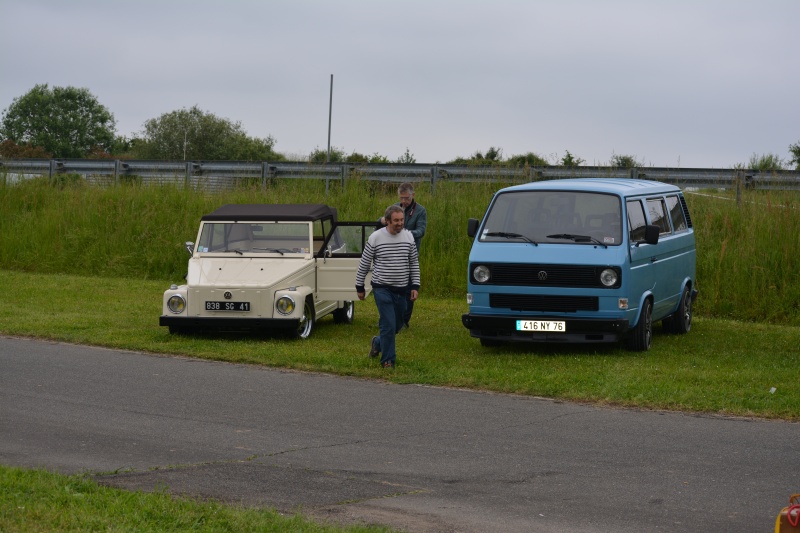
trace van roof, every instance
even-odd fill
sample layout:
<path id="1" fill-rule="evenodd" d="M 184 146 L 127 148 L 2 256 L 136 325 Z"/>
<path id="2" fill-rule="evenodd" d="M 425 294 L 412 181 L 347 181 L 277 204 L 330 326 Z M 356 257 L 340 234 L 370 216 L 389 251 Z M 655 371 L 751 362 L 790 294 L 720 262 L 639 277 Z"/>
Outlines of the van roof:
<path id="1" fill-rule="evenodd" d="M 610 193 L 622 196 L 632 196 L 671 192 L 679 192 L 680 188 L 674 185 L 656 181 L 620 178 L 576 178 L 572 179 L 561 179 L 538 181 L 502 189 L 498 192 L 507 192 L 531 190 L 562 190 L 599 192 Z"/>

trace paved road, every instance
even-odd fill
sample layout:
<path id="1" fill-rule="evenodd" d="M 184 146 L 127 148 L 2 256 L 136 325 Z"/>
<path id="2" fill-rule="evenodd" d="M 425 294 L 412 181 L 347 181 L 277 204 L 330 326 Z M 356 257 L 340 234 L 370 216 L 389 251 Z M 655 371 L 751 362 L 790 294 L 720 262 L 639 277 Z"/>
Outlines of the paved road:
<path id="1" fill-rule="evenodd" d="M 0 337 L 0 463 L 60 471 L 96 473 L 99 482 L 124 488 L 149 490 L 166 485 L 172 492 L 273 507 L 346 523 L 357 521 L 384 523 L 412 531 L 513 532 L 771 531 L 777 513 L 792 492 L 800 492 L 800 424 L 603 408 L 515 396 L 380 382 L 12 338 Z"/>

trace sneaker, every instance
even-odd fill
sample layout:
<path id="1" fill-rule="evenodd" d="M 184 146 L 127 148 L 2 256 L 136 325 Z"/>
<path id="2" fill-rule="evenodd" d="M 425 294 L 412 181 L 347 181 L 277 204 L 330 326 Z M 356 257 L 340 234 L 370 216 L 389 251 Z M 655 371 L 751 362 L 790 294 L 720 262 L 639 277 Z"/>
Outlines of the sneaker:
<path id="1" fill-rule="evenodd" d="M 380 345 L 378 336 L 374 336 L 371 341 L 371 347 L 369 353 L 369 357 L 372 358 L 377 357 L 380 353 Z"/>
<path id="2" fill-rule="evenodd" d="M 387 361 L 382 364 L 383 368 L 392 368 L 392 370 L 395 366 L 395 365 L 394 361 Z"/>

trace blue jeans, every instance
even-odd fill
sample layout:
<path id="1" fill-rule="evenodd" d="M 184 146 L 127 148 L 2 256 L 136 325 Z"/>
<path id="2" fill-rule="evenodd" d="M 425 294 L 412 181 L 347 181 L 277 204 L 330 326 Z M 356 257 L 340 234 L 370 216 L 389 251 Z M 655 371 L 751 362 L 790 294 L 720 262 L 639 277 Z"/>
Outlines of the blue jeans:
<path id="1" fill-rule="evenodd" d="M 394 363 L 396 357 L 395 336 L 400 330 L 404 324 L 404 316 L 406 309 L 406 295 L 405 291 L 397 292 L 384 288 L 374 288 L 373 293 L 379 315 L 380 346 L 381 356 L 381 364 L 388 362 Z"/>

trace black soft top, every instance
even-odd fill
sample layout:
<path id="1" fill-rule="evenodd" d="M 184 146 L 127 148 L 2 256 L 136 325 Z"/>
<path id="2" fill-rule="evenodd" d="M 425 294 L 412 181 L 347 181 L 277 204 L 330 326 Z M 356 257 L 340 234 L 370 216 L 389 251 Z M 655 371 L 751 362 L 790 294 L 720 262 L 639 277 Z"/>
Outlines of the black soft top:
<path id="1" fill-rule="evenodd" d="M 323 204 L 228 204 L 220 207 L 211 213 L 204 215 L 200 220 L 207 221 L 312 221 L 332 217 L 334 222 L 338 219 L 336 209 Z"/>

